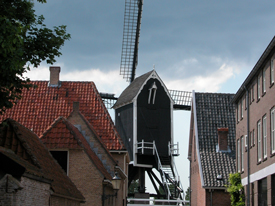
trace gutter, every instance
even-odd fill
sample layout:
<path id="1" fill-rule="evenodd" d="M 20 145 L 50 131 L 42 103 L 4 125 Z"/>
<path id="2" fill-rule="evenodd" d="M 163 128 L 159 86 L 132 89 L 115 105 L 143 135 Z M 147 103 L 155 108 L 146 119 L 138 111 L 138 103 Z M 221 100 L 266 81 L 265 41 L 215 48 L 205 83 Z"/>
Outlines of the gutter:
<path id="1" fill-rule="evenodd" d="M 235 103 L 244 92 L 245 89 L 244 89 L 246 85 L 248 85 L 253 78 L 253 77 L 258 71 L 265 61 L 268 56 L 270 55 L 270 51 L 274 50 L 275 44 L 275 35 L 261 56 L 258 61 L 255 65 L 254 67 L 245 80 L 231 101 L 231 103 Z"/>

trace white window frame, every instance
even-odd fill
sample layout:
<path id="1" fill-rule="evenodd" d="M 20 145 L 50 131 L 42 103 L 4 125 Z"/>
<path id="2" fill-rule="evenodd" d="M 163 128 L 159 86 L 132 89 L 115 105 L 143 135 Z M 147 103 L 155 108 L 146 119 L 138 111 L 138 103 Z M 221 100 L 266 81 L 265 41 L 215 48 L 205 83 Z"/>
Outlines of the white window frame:
<path id="1" fill-rule="evenodd" d="M 261 95 L 261 88 L 260 85 L 261 87 L 260 82 L 260 74 L 257 78 L 257 98 L 260 99 Z"/>
<path id="2" fill-rule="evenodd" d="M 275 109 L 274 107 L 271 111 L 270 119 L 271 123 L 271 151 L 273 155 L 275 152 Z"/>
<path id="3" fill-rule="evenodd" d="M 257 146 L 258 151 L 257 156 L 258 154 L 258 162 L 259 162 L 261 161 L 262 153 L 261 137 L 261 121 L 258 121 L 257 124 L 257 134 L 258 146 L 257 144 L 258 148 Z"/>
<path id="4" fill-rule="evenodd" d="M 263 127 L 262 125 L 263 129 L 262 127 L 263 131 L 263 157 L 266 158 L 267 158 L 267 129 L 266 114 L 263 118 Z"/>
<path id="5" fill-rule="evenodd" d="M 246 134 L 245 136 L 245 147 L 247 150 L 248 143 L 248 139 Z"/>
<path id="6" fill-rule="evenodd" d="M 271 59 L 271 63 L 270 68 L 271 66 L 270 71 L 270 82 L 271 84 L 274 83 L 274 58 Z"/>
<path id="7" fill-rule="evenodd" d="M 244 171 L 244 139 L 242 135 L 241 140 L 241 170 Z"/>
<path id="8" fill-rule="evenodd" d="M 240 172 L 240 139 L 238 139 L 237 142 L 237 171 Z"/>

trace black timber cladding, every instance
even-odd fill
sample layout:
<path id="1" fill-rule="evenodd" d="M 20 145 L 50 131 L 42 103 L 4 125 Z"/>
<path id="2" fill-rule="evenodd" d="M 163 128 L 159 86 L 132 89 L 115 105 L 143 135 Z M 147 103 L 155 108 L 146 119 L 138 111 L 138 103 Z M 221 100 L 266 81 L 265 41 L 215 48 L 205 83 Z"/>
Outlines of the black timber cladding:
<path id="1" fill-rule="evenodd" d="M 133 118 L 133 103 L 126 105 L 115 110 L 115 122 L 118 133 L 119 133 L 126 148 L 129 153 L 131 162 L 133 159 L 133 123 L 134 125 Z"/>
<path id="2" fill-rule="evenodd" d="M 171 141 L 171 102 L 169 97 L 158 79 L 149 79 L 144 86 L 138 97 L 137 102 L 137 141 L 140 142 L 143 140 L 146 142 L 151 142 L 155 141 L 159 155 L 162 156 L 168 156 L 168 142 Z M 148 105 L 149 90 L 155 82 L 156 88 L 157 86 L 155 101 L 154 103 L 150 102 Z"/>
<path id="3" fill-rule="evenodd" d="M 116 126 L 131 156 L 130 160 L 133 160 L 134 138 L 138 138 L 135 140 L 140 143 L 142 140 L 153 143 L 154 139 L 157 146 L 157 149 L 161 156 L 169 159 L 168 154 L 168 142 L 171 142 L 171 133 L 172 128 L 171 115 L 173 107 L 173 101 L 170 97 L 169 93 L 159 78 L 155 71 L 151 71 L 135 79 L 121 94 L 113 108 L 116 110 Z M 152 150 L 145 149 L 144 154 L 142 154 L 141 150 L 138 150 L 137 159 L 136 163 L 141 164 L 147 164 L 152 165 L 155 161 Z M 137 136 L 134 136 L 134 125 L 137 129 Z M 151 89 L 151 99 L 149 103 L 148 101 L 150 94 Z M 136 118 L 132 115 L 136 113 Z M 136 108 L 134 108 L 134 104 L 136 104 Z M 152 91 L 153 85 L 155 86 Z M 135 118 L 138 120 L 135 122 Z"/>
<path id="4" fill-rule="evenodd" d="M 234 105 L 230 103 L 234 95 L 232 94 L 204 93 L 195 93 L 196 110 L 197 126 L 198 132 L 199 152 L 201 160 L 201 165 L 204 181 L 204 187 L 224 187 L 227 183 L 229 174 L 235 172 L 235 120 Z M 217 128 L 228 127 L 229 131 L 228 136 L 228 142 L 229 152 L 219 152 L 216 147 L 218 143 L 218 139 Z M 223 179 L 222 181 L 217 181 L 217 175 L 222 175 Z"/>

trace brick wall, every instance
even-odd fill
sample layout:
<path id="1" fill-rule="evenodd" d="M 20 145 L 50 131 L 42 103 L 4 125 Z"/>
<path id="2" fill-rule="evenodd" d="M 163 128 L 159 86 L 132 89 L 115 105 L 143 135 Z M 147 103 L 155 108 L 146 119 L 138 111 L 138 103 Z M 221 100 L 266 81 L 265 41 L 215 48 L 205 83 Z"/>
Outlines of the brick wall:
<path id="1" fill-rule="evenodd" d="M 217 190 L 210 189 L 212 190 L 206 189 L 206 206 L 212 206 L 210 205 L 217 206 L 230 206 L 231 204 L 230 198 L 230 194 L 224 190 Z M 212 196 L 212 200 L 211 200 L 211 194 Z M 212 203 L 211 205 L 211 201 L 212 201 Z"/>
<path id="2" fill-rule="evenodd" d="M 115 166 L 115 162 L 111 159 L 108 153 L 106 153 L 106 151 L 104 147 L 102 145 L 97 139 L 96 135 L 88 126 L 82 118 L 77 111 L 74 111 L 70 117 L 67 119 L 74 125 L 81 125 L 81 130 L 85 131 L 86 137 L 87 135 L 92 143 L 93 141 L 94 147 L 98 149 L 98 154 L 101 154 L 103 160 L 106 160 L 107 164 L 111 166 L 111 165 Z M 113 170 L 112 167 L 111 169 Z"/>
<path id="3" fill-rule="evenodd" d="M 0 187 L 1 196 L 0 201 L 0 205 L 7 206 L 30 205 L 49 206 L 50 192 L 50 184 L 42 182 L 27 178 L 28 177 L 21 177 L 20 185 L 21 187 L 20 189 L 16 189 L 11 187 L 9 187 L 8 193 L 5 188 Z M 10 183 L 8 181 L 7 183 L 8 185 L 12 183 L 10 179 Z"/>
<path id="4" fill-rule="evenodd" d="M 103 190 L 103 185 L 102 187 L 103 178 L 102 174 L 101 174 L 91 161 L 87 155 L 84 150 L 70 150 L 69 153 L 69 176 L 70 178 L 79 190 L 83 195 L 85 197 L 86 203 L 80 205 L 86 205 L 88 206 L 93 205 L 102 205 L 102 199 L 101 201 Z"/>
<path id="5" fill-rule="evenodd" d="M 195 133 L 193 133 L 192 140 L 192 152 L 190 160 L 191 160 L 190 165 L 190 177 L 191 201 L 191 205 L 194 206 L 198 206 L 205 205 L 206 203 L 206 201 L 205 190 L 202 188 L 200 175 L 198 161 L 197 153 L 196 148 Z M 193 130 L 194 132 L 194 127 Z"/>

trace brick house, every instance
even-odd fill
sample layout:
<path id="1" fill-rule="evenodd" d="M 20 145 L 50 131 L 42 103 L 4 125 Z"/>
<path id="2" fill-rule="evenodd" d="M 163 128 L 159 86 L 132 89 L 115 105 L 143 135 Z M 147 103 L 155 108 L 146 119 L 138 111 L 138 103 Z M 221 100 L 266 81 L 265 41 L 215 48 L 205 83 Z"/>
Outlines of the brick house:
<path id="1" fill-rule="evenodd" d="M 11 119 L 6 119 L 0 126 L 0 197 L 0 205 L 8 205 L 12 206 L 19 205 L 27 205 L 56 206 L 61 205 L 76 206 L 85 201 L 83 196 L 73 183 L 67 176 L 51 155 L 45 146 L 33 132 Z"/>
<path id="2" fill-rule="evenodd" d="M 250 205 L 275 205 L 275 120 L 275 94 L 274 77 L 275 37 L 274 37 L 263 53 L 258 61 L 237 92 L 232 101 L 235 105 L 236 125 L 236 151 L 237 161 L 236 170 L 241 173 L 242 183 L 245 187 L 246 201 L 250 203 Z"/>
<path id="3" fill-rule="evenodd" d="M 229 102 L 233 99 L 233 94 L 203 93 L 197 93 L 193 92 L 193 100 L 191 110 L 190 133 L 189 139 L 188 158 L 190 162 L 190 188 L 191 192 L 190 199 L 190 204 L 193 206 L 210 206 L 214 205 L 225 206 L 230 206 L 230 196 L 225 187 L 228 181 L 229 174 L 235 172 L 235 125 L 234 106 Z"/>
<path id="4" fill-rule="evenodd" d="M 50 67 L 50 81 L 32 81 L 31 83 L 37 85 L 37 88 L 28 90 L 23 90 L 22 97 L 13 108 L 6 111 L 6 113 L 0 118 L 12 118 L 31 130 L 39 136 L 42 137 L 44 131 L 56 120 L 60 117 L 67 119 L 74 125 L 79 125 L 79 129 L 86 132 L 100 148 L 98 148 L 98 155 L 107 156 L 106 163 L 115 166 L 110 169 L 113 173 L 117 170 L 120 174 L 120 177 L 125 178 L 124 184 L 118 192 L 117 198 L 114 200 L 116 205 L 122 205 L 126 203 L 127 189 L 127 171 L 129 159 L 128 154 L 109 114 L 93 82 L 85 82 L 59 81 L 60 67 Z M 70 178 L 73 179 L 79 178 L 79 173 L 74 177 L 69 173 Z M 98 143 L 97 139 L 100 139 L 100 144 Z M 72 157 L 69 153 L 68 157 Z M 77 108 L 74 111 L 74 106 Z M 67 150 L 70 154 L 69 148 Z M 102 194 L 103 196 L 103 190 L 101 190 Z"/>

